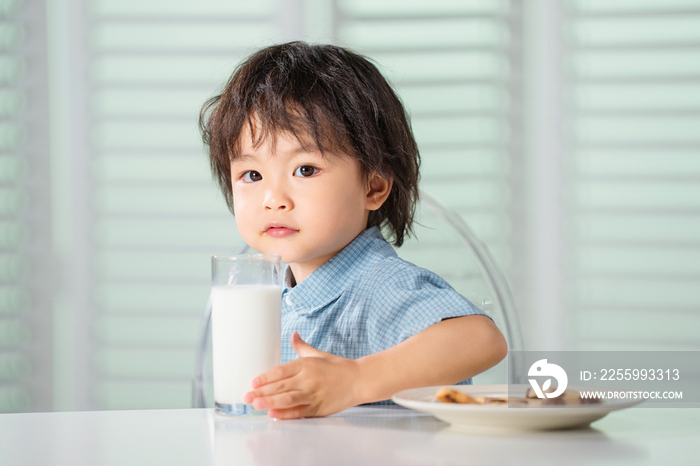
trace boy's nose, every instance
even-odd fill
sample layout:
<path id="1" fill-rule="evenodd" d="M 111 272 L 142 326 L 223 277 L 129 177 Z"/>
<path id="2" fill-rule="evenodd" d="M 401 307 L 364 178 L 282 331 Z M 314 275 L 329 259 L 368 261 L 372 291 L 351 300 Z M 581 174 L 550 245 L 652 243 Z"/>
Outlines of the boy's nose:
<path id="1" fill-rule="evenodd" d="M 274 200 L 270 200 L 270 201 L 265 203 L 264 208 L 270 210 L 287 210 L 287 206 L 286 203 L 278 202 Z"/>
<path id="2" fill-rule="evenodd" d="M 267 191 L 263 204 L 264 209 L 269 210 L 277 211 L 282 210 L 282 211 L 292 209 L 292 203 L 288 196 L 287 196 L 279 190 L 272 189 Z"/>

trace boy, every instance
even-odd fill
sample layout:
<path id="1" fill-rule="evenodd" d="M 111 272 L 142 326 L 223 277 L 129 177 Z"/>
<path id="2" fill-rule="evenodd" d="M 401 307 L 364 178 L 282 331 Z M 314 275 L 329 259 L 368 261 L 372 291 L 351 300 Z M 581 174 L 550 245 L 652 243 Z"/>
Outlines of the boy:
<path id="1" fill-rule="evenodd" d="M 367 59 L 339 47 L 294 42 L 265 48 L 249 57 L 234 73 L 222 93 L 206 103 L 199 118 L 204 141 L 209 147 L 212 169 L 246 243 L 258 252 L 279 254 L 287 265 L 287 286 L 282 293 L 282 365 L 255 378 L 243 400 L 279 419 L 330 415 L 355 405 L 386 400 L 398 390 L 422 386 L 470 383 L 469 378 L 497 364 L 507 353 L 506 341 L 493 322 L 435 274 L 399 259 L 380 233 L 380 227 L 389 230 L 397 247 L 410 232 L 418 193 L 419 154 L 403 105 L 377 69 Z"/>

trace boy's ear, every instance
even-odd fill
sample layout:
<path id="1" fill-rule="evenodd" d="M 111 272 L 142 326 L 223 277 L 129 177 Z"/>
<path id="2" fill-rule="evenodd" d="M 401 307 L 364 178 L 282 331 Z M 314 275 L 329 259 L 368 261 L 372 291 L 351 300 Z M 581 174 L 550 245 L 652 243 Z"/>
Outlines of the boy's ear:
<path id="1" fill-rule="evenodd" d="M 369 177 L 368 184 L 368 188 L 366 200 L 366 209 L 370 211 L 375 211 L 380 208 L 389 196 L 393 182 L 393 179 L 387 179 L 376 173 L 372 173 Z"/>

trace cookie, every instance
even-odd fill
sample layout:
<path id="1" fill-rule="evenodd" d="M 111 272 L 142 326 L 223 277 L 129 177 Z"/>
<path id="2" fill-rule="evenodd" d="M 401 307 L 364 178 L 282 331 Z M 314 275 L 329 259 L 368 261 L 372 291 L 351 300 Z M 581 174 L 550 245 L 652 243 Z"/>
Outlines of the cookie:
<path id="1" fill-rule="evenodd" d="M 442 402 L 452 403 L 471 404 L 480 404 L 479 402 L 467 394 L 458 391 L 443 387 L 435 395 L 436 399 Z"/>

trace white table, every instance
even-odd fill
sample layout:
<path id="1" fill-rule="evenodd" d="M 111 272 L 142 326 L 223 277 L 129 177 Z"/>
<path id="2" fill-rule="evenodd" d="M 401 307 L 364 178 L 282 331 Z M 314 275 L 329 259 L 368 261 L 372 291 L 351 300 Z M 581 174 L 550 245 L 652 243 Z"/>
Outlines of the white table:
<path id="1" fill-rule="evenodd" d="M 400 408 L 352 408 L 327 418 L 286 421 L 275 421 L 265 417 L 227 419 L 218 417 L 209 409 L 79 412 L 0 415 L 0 466 L 92 465 L 189 465 L 324 465 L 446 465 L 459 464 L 500 465 L 657 464 L 661 465 L 700 464 L 700 410 L 636 408 L 613 413 L 584 430 L 513 434 L 499 436 L 465 434 L 452 431 L 446 424 L 428 415 Z"/>

